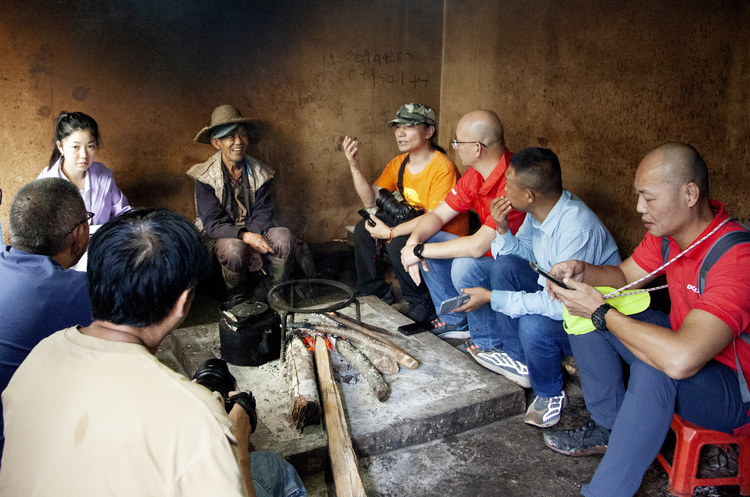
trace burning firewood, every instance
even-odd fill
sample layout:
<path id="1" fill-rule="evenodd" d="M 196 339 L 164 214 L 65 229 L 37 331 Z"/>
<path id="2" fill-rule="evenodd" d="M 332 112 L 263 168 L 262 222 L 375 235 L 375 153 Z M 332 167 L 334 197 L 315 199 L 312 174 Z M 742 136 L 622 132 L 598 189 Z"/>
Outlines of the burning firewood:
<path id="1" fill-rule="evenodd" d="M 288 347 L 286 353 L 287 373 L 289 385 L 289 390 L 292 406 L 292 418 L 298 430 L 303 430 L 305 426 L 320 424 L 322 411 L 319 398 L 312 354 L 300 338 L 294 337 Z"/>

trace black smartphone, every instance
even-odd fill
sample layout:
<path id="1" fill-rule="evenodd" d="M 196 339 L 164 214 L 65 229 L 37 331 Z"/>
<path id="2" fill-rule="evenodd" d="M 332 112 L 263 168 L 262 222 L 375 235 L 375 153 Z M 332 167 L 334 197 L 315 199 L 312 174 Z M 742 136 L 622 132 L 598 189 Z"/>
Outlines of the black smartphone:
<path id="1" fill-rule="evenodd" d="M 544 277 L 556 285 L 567 290 L 572 289 L 562 282 L 556 279 L 551 276 L 546 272 L 537 266 L 534 261 L 528 261 L 533 270 L 538 274 Z"/>
<path id="2" fill-rule="evenodd" d="M 431 321 L 423 321 L 400 326 L 398 327 L 398 331 L 407 336 L 426 331 L 431 330 L 434 326 Z"/>
<path id="3" fill-rule="evenodd" d="M 364 218 L 371 227 L 375 227 L 376 223 L 372 220 L 370 213 L 365 209 L 359 209 L 358 214 L 363 218 Z"/>

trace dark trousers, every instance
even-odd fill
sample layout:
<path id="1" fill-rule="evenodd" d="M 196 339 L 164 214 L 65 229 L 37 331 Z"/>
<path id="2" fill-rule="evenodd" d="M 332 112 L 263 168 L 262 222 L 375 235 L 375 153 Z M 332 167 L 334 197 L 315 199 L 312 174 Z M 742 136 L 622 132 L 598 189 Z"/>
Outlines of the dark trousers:
<path id="1" fill-rule="evenodd" d="M 714 360 L 709 361 L 696 375 L 680 380 L 672 379 L 660 371 L 640 361 L 610 332 L 594 331 L 583 335 L 570 335 L 570 341 L 580 370 L 585 402 L 593 419 L 612 431 L 606 453 L 589 484 L 582 487 L 582 494 L 586 496 L 628 497 L 634 495 L 640 486 L 643 475 L 654 460 L 666 437 L 673 414 L 676 413 L 688 421 L 709 429 L 730 433 L 735 429 L 750 422 L 747 403 L 743 403 L 736 372 L 729 367 Z M 631 317 L 639 320 L 670 328 L 668 316 L 650 309 Z M 620 357 L 630 364 L 631 368 L 627 391 L 623 388 Z"/>
<path id="2" fill-rule="evenodd" d="M 362 295 L 374 295 L 381 298 L 387 294 L 389 287 L 385 281 L 383 257 L 383 246 L 387 252 L 405 300 L 410 304 L 417 304 L 431 301 L 428 289 L 422 280 L 421 285 L 416 285 L 401 263 L 401 251 L 408 239 L 408 235 L 396 237 L 389 243 L 374 239 L 365 228 L 365 221 L 361 220 L 355 227 L 354 231 L 355 261 L 357 273 L 357 290 Z"/>

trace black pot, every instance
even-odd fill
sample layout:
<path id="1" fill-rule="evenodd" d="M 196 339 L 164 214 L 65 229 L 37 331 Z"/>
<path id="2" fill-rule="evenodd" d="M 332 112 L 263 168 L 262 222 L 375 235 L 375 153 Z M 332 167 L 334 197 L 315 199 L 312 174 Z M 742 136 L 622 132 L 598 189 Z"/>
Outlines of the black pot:
<path id="1" fill-rule="evenodd" d="M 218 306 L 221 316 L 219 326 L 222 358 L 232 364 L 240 366 L 258 366 L 280 357 L 281 320 L 279 314 L 264 303 L 256 300 L 234 300 Z"/>

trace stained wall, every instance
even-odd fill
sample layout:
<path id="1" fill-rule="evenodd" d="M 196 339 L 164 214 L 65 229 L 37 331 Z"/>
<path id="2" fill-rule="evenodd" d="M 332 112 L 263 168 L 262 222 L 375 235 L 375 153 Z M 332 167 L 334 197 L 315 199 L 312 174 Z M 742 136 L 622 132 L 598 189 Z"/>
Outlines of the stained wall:
<path id="1" fill-rule="evenodd" d="M 338 140 L 346 133 L 359 138 L 363 165 L 372 179 L 397 152 L 386 124 L 401 103 L 420 100 L 438 109 L 440 144 L 446 146 L 462 113 L 480 106 L 496 110 L 505 123 L 507 143 L 512 150 L 541 145 L 555 149 L 563 164 L 565 185 L 597 210 L 627 253 L 643 235 L 632 187 L 633 172 L 644 153 L 661 141 L 690 141 L 706 158 L 711 170 L 712 196 L 723 199 L 732 213 L 747 220 L 750 208 L 745 201 L 750 143 L 748 2 L 738 0 L 689 2 L 642 0 L 616 3 L 587 0 L 558 1 L 386 0 L 377 2 L 324 0 L 263 2 L 194 0 L 153 2 L 83 0 L 54 2 L 5 0 L 0 6 L 0 186 L 6 195 L 0 213 L 7 242 L 7 214 L 12 195 L 21 185 L 35 178 L 49 158 L 54 118 L 60 110 L 81 110 L 97 118 L 105 142 L 97 158 L 114 170 L 117 182 L 134 205 L 168 207 L 193 217 L 192 183 L 183 173 L 193 164 L 207 159 L 213 148 L 191 142 L 217 105 L 229 103 L 266 122 L 266 135 L 252 152 L 276 168 L 275 193 L 279 220 L 311 242 L 342 237 L 346 225 L 357 221 L 358 200 Z"/>
<path id="2" fill-rule="evenodd" d="M 690 143 L 704 156 L 710 168 L 711 196 L 723 200 L 731 214 L 746 220 L 749 214 L 748 183 L 750 176 L 750 3 L 742 1 L 653 1 L 603 2 L 594 0 L 502 2 L 446 0 L 445 48 L 441 122 L 443 131 L 454 133 L 457 118 L 469 108 L 493 108 L 504 122 L 508 147 L 515 151 L 532 146 L 550 147 L 561 158 L 564 186 L 582 198 L 598 213 L 618 241 L 622 253 L 627 257 L 646 232 L 635 209 L 634 172 L 641 158 L 658 143 L 675 140 Z"/>
<path id="3" fill-rule="evenodd" d="M 206 160 L 215 150 L 209 145 L 195 144 L 192 138 L 209 123 L 212 110 L 219 105 L 231 102 L 245 114 L 265 121 L 267 133 L 251 152 L 276 169 L 275 194 L 278 220 L 309 241 L 322 241 L 345 236 L 345 226 L 358 221 L 355 205 L 359 202 L 338 140 L 345 133 L 359 138 L 363 166 L 374 181 L 385 163 L 397 153 L 393 137 L 386 125 L 401 104 L 415 100 L 439 107 L 443 4 L 427 0 L 392 0 L 376 2 L 300 1 L 259 2 L 202 0 L 146 2 L 131 0 L 112 2 L 89 0 L 53 2 L 7 0 L 0 4 L 0 148 L 5 152 L 0 166 L 0 185 L 6 196 L 0 211 L 7 242 L 7 218 L 11 197 L 19 187 L 35 178 L 49 159 L 55 117 L 62 110 L 81 110 L 97 119 L 104 143 L 96 158 L 115 171 L 115 180 L 134 206 L 164 206 L 194 217 L 193 182 L 184 174 L 192 164 Z"/>

